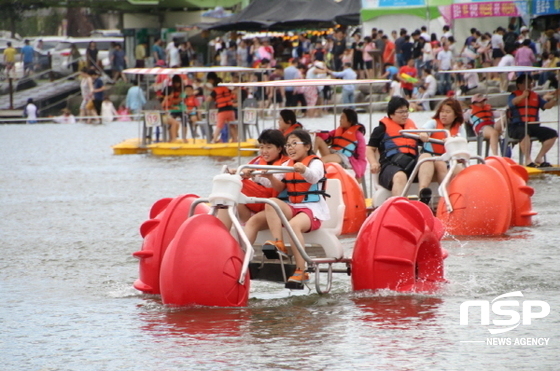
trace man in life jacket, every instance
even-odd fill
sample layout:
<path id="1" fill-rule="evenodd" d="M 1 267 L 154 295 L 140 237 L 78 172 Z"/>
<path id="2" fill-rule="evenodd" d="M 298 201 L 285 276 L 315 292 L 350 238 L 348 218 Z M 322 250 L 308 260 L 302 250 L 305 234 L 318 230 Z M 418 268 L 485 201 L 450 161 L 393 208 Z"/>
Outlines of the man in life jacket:
<path id="1" fill-rule="evenodd" d="M 223 81 L 217 77 L 210 80 L 214 88 L 207 100 L 210 101 L 214 100 L 218 112 L 216 118 L 216 124 L 214 129 L 212 142 L 217 144 L 222 130 L 226 124 L 235 121 L 235 117 L 234 96 L 228 87 L 217 85 Z M 237 125 L 230 125 L 229 129 L 230 129 L 232 141 L 237 142 Z"/>
<path id="2" fill-rule="evenodd" d="M 377 127 L 373 130 L 366 148 L 366 156 L 370 166 L 370 171 L 375 174 L 379 172 L 379 184 L 385 188 L 391 191 L 393 196 L 400 196 L 406 184 L 406 183 L 416 164 L 418 153 L 418 143 L 416 139 L 406 137 L 400 133 L 400 130 L 418 129 L 412 120 L 408 118 L 409 112 L 409 102 L 405 99 L 401 97 L 394 97 L 388 102 L 387 109 L 387 117 L 382 119 Z"/>
<path id="3" fill-rule="evenodd" d="M 511 119 L 508 126 L 508 131 L 509 137 L 520 140 L 520 148 L 524 156 L 525 166 L 534 167 L 551 167 L 549 163 L 544 161 L 544 156 L 554 145 L 558 136 L 557 132 L 550 128 L 541 126 L 539 122 L 539 109 L 545 110 L 554 107 L 557 103 L 560 90 L 556 90 L 549 101 L 544 99 L 532 90 L 532 76 L 527 74 L 522 74 L 517 78 L 516 83 L 517 90 L 513 91 L 508 99 L 508 106 L 511 111 Z M 539 152 L 533 162 L 530 151 L 531 146 L 530 137 L 536 137 L 542 144 Z"/>
<path id="4" fill-rule="evenodd" d="M 500 136 L 503 130 L 503 122 L 505 118 L 502 111 L 493 110 L 490 104 L 487 103 L 487 98 L 481 94 L 475 94 L 471 99 L 471 108 L 464 114 L 465 121 L 470 123 L 476 135 L 482 135 L 484 139 L 489 140 L 490 148 L 493 156 L 499 156 L 498 148 Z"/>

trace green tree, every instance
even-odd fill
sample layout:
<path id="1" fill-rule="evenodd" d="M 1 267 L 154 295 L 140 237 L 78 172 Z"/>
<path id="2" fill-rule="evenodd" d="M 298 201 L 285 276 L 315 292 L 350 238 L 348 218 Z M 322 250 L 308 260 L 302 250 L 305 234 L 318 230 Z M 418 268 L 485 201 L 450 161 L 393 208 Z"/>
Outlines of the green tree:
<path id="1" fill-rule="evenodd" d="M 10 31 L 12 37 L 15 37 L 16 31 L 16 24 L 23 20 L 23 16 L 25 11 L 48 7 L 47 1 L 29 0 L 0 0 L 0 14 L 2 14 L 3 18 L 9 20 Z"/>

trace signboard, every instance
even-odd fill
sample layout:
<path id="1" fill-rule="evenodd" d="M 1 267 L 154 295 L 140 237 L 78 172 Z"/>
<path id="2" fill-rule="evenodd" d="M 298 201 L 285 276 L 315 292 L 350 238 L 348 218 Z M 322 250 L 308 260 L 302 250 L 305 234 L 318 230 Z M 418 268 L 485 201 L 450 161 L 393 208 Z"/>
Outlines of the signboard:
<path id="1" fill-rule="evenodd" d="M 257 109 L 249 108 L 251 109 L 244 109 L 243 112 L 243 120 L 244 124 L 255 124 L 257 121 Z"/>
<path id="2" fill-rule="evenodd" d="M 537 16 L 547 15 L 554 14 L 560 14 L 560 1 L 550 0 L 533 0 L 531 4 L 532 10 L 532 15 Z"/>
<path id="3" fill-rule="evenodd" d="M 154 127 L 161 126 L 162 124 L 161 115 L 159 111 L 146 111 L 144 112 L 145 122 L 145 126 L 148 127 Z"/>
<path id="4" fill-rule="evenodd" d="M 521 15 L 515 3 L 513 2 L 476 2 L 472 3 L 451 4 L 452 19 L 469 18 L 494 17 L 516 17 Z"/>

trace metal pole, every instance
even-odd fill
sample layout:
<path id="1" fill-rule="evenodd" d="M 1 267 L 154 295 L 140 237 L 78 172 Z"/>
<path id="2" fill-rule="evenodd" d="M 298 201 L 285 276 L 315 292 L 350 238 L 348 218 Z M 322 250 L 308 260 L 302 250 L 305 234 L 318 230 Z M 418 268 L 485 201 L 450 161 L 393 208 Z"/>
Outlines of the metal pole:
<path id="1" fill-rule="evenodd" d="M 12 77 L 9 77 L 9 87 L 10 105 L 10 109 L 14 109 L 13 104 L 13 90 Z"/>

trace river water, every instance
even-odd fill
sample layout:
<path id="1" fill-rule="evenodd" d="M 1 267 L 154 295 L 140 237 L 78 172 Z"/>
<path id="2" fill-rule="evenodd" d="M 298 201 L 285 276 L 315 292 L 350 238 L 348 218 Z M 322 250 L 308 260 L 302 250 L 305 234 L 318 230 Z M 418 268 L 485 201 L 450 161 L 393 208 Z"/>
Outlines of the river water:
<path id="1" fill-rule="evenodd" d="M 147 155 L 113 156 L 110 146 L 137 134 L 134 123 L 114 123 L 102 126 L 74 125 L 0 125 L 0 244 L 2 255 L 0 262 L 0 368 L 4 370 L 188 370 L 304 369 L 313 370 L 507 370 L 518 369 L 557 370 L 560 359 L 560 302 L 559 225 L 560 177 L 547 176 L 529 181 L 536 191 L 532 206 L 538 213 L 533 227 L 515 228 L 499 238 L 447 238 L 442 245 L 450 252 L 445 264 L 447 283 L 441 291 L 431 295 L 384 292 L 352 292 L 349 277 L 342 275 L 335 276 L 333 292 L 319 297 L 314 291 L 293 293 L 276 284 L 252 281 L 249 307 L 233 309 L 210 308 L 170 309 L 163 306 L 158 298 L 142 295 L 131 286 L 137 277 L 138 261 L 130 255 L 141 247 L 140 224 L 148 218 L 148 210 L 157 199 L 188 193 L 208 195 L 213 177 L 224 163 L 234 167 L 237 160 L 200 157 L 158 158 Z M 509 298 L 520 305 L 503 307 L 509 315 L 489 314 L 492 321 L 534 316 L 548 304 L 551 313 L 502 334 L 491 336 L 489 329 L 508 327 L 495 321 L 491 326 L 480 325 L 480 309 L 471 308 L 468 325 L 460 325 L 460 304 L 470 300 L 492 301 L 496 296 L 516 291 L 522 292 L 524 298 Z M 316 119 L 308 126 L 332 128 L 332 118 Z"/>

